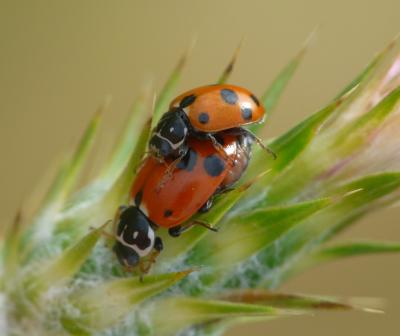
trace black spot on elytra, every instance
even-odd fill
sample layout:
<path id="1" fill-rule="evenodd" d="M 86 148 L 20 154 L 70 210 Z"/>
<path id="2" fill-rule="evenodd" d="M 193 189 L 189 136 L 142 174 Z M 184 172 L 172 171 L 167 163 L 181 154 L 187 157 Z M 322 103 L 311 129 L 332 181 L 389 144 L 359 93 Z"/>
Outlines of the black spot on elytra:
<path id="1" fill-rule="evenodd" d="M 139 207 L 141 203 L 143 195 L 143 190 L 140 190 L 140 192 L 139 190 L 135 196 L 135 200 L 134 198 L 135 205 Z"/>
<path id="2" fill-rule="evenodd" d="M 228 89 L 222 89 L 220 93 L 223 100 L 227 103 L 233 105 L 237 103 L 238 99 L 238 97 L 236 93 L 232 90 Z"/>
<path id="3" fill-rule="evenodd" d="M 245 120 L 251 120 L 252 118 L 252 109 L 250 108 L 245 107 L 241 109 L 242 118 Z"/>
<path id="4" fill-rule="evenodd" d="M 193 93 L 192 95 L 187 96 L 182 99 L 179 105 L 181 107 L 179 108 L 184 108 L 190 105 L 195 101 L 196 97 Z"/>
<path id="5" fill-rule="evenodd" d="M 205 124 L 208 123 L 209 119 L 209 114 L 206 112 L 201 112 L 198 117 L 198 119 L 201 124 Z"/>
<path id="6" fill-rule="evenodd" d="M 192 171 L 197 161 L 197 158 L 198 154 L 191 148 L 190 147 L 187 153 L 177 165 L 176 167 L 179 169 L 190 171 Z"/>
<path id="7" fill-rule="evenodd" d="M 260 103 L 257 97 L 255 97 L 252 93 L 250 96 L 253 101 L 254 101 L 257 106 L 260 106 Z"/>
<path id="8" fill-rule="evenodd" d="M 156 237 L 155 240 L 154 245 L 154 249 L 160 252 L 163 250 L 163 243 L 160 237 Z"/>
<path id="9" fill-rule="evenodd" d="M 164 211 L 164 217 L 170 217 L 173 213 L 173 211 L 169 209 L 168 209 Z"/>
<path id="10" fill-rule="evenodd" d="M 223 171 L 225 167 L 225 163 L 218 155 L 214 154 L 205 158 L 204 163 L 204 168 L 208 175 L 214 177 L 216 177 L 220 175 Z"/>

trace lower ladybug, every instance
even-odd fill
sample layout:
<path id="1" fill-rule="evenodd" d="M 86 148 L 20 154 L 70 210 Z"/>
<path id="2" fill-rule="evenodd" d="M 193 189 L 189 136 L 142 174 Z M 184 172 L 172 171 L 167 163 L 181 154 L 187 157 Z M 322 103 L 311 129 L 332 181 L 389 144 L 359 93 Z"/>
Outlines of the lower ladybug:
<path id="1" fill-rule="evenodd" d="M 205 223 L 193 222 L 185 226 L 180 226 L 197 212 L 204 212 L 210 209 L 214 196 L 225 191 L 237 182 L 247 167 L 250 159 L 252 140 L 247 134 L 237 129 L 232 132 L 223 132 L 218 134 L 217 140 L 224 150 L 227 158 L 223 156 L 218 152 L 210 141 L 189 137 L 187 153 L 177 165 L 175 170 L 166 179 L 168 167 L 151 156 L 147 158 L 138 173 L 131 189 L 131 198 L 132 202 L 129 206 L 120 208 L 115 220 L 115 241 L 114 250 L 120 263 L 129 268 L 139 265 L 142 272 L 146 273 L 163 247 L 162 239 L 156 236 L 155 232 L 159 227 L 168 228 L 171 236 L 177 236 L 194 224 L 200 224 L 215 231 Z M 144 266 L 140 259 L 148 255 L 148 265 Z"/>
<path id="2" fill-rule="evenodd" d="M 170 105 L 169 111 L 164 114 L 153 131 L 149 146 L 150 152 L 156 157 L 161 160 L 170 159 L 181 159 L 187 152 L 188 148 L 187 139 L 189 135 L 204 139 L 206 138 L 212 141 L 215 147 L 223 154 L 223 150 L 216 140 L 215 135 L 222 131 L 240 127 L 249 124 L 262 122 L 265 115 L 265 109 L 260 103 L 256 96 L 246 89 L 238 86 L 224 84 L 222 85 L 211 85 L 196 88 L 182 94 L 173 100 Z M 247 132 L 249 137 L 258 142 L 262 148 L 275 156 L 254 134 L 247 130 L 243 129 L 243 132 Z"/>

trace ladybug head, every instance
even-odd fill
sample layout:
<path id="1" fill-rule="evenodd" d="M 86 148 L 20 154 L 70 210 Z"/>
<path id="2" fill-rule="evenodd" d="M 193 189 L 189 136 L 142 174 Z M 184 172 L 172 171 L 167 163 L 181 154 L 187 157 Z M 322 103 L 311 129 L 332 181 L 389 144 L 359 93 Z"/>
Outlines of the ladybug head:
<path id="1" fill-rule="evenodd" d="M 155 237 L 154 231 L 150 225 L 149 219 L 135 206 L 131 206 L 123 210 L 119 218 L 116 235 L 116 242 L 113 249 L 120 263 L 125 266 L 130 267 L 136 266 L 139 262 L 140 258 L 149 254 L 154 247 Z"/>
<path id="2" fill-rule="evenodd" d="M 158 157 L 175 159 L 184 155 L 187 151 L 186 139 L 188 132 L 188 123 L 186 115 L 180 108 L 173 108 L 162 117 L 155 129 L 150 140 L 150 149 L 154 155 Z"/>

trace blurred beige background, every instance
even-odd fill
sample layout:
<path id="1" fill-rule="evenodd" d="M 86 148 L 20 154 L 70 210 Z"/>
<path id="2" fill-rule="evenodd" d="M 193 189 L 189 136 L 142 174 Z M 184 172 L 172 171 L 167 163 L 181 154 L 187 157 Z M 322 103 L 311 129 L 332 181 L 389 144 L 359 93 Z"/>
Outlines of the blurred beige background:
<path id="1" fill-rule="evenodd" d="M 362 1 L 228 1 L 50 1 L 8 1 L 0 0 L 0 137 L 1 169 L 0 220 L 9 221 L 16 209 L 31 192 L 64 150 L 76 141 L 96 108 L 107 94 L 113 95 L 111 111 L 106 117 L 102 135 L 104 147 L 124 118 L 134 97 L 144 81 L 152 80 L 159 89 L 179 57 L 189 44 L 193 36 L 197 36 L 197 42 L 179 90 L 213 82 L 224 67 L 241 38 L 245 39 L 236 70 L 230 81 L 261 93 L 273 77 L 298 50 L 309 33 L 319 24 L 319 32 L 305 60 L 284 96 L 270 123 L 269 132 L 273 137 L 320 107 L 356 75 L 374 54 L 386 45 L 399 31 L 400 0 Z M 227 335 L 338 335 L 399 335 L 400 287 L 399 257 L 394 255 L 356 259 L 329 265 L 310 271 L 285 285 L 282 290 L 293 292 L 347 296 L 368 296 L 385 298 L 388 302 L 387 313 L 383 315 L 370 315 L 359 313 L 328 313 L 282 320 L 236 328 Z M 366 219 L 344 236 L 353 237 L 399 240 L 400 230 L 398 223 L 400 209 L 390 209 Z"/>

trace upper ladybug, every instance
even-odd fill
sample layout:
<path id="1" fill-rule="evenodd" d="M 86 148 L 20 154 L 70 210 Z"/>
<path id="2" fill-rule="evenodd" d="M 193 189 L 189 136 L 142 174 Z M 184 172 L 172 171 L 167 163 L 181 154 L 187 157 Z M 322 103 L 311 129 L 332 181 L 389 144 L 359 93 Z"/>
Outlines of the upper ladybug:
<path id="1" fill-rule="evenodd" d="M 265 114 L 264 107 L 260 105 L 259 101 L 251 92 L 244 88 L 232 85 L 212 85 L 193 89 L 182 94 L 173 100 L 170 105 L 170 109 L 179 108 L 183 110 L 188 117 L 191 125 L 196 131 L 207 132 L 216 132 L 248 124 L 262 121 Z"/>
<path id="2" fill-rule="evenodd" d="M 187 150 L 186 137 L 190 134 L 200 138 L 209 138 L 216 144 L 213 134 L 217 132 L 257 122 L 262 122 L 265 114 L 265 110 L 258 100 L 251 92 L 244 88 L 238 86 L 223 84 L 225 85 L 212 85 L 195 88 L 180 95 L 172 101 L 168 112 L 164 114 L 153 132 L 150 142 L 150 151 L 156 156 L 160 158 L 179 158 L 186 154 Z"/>

